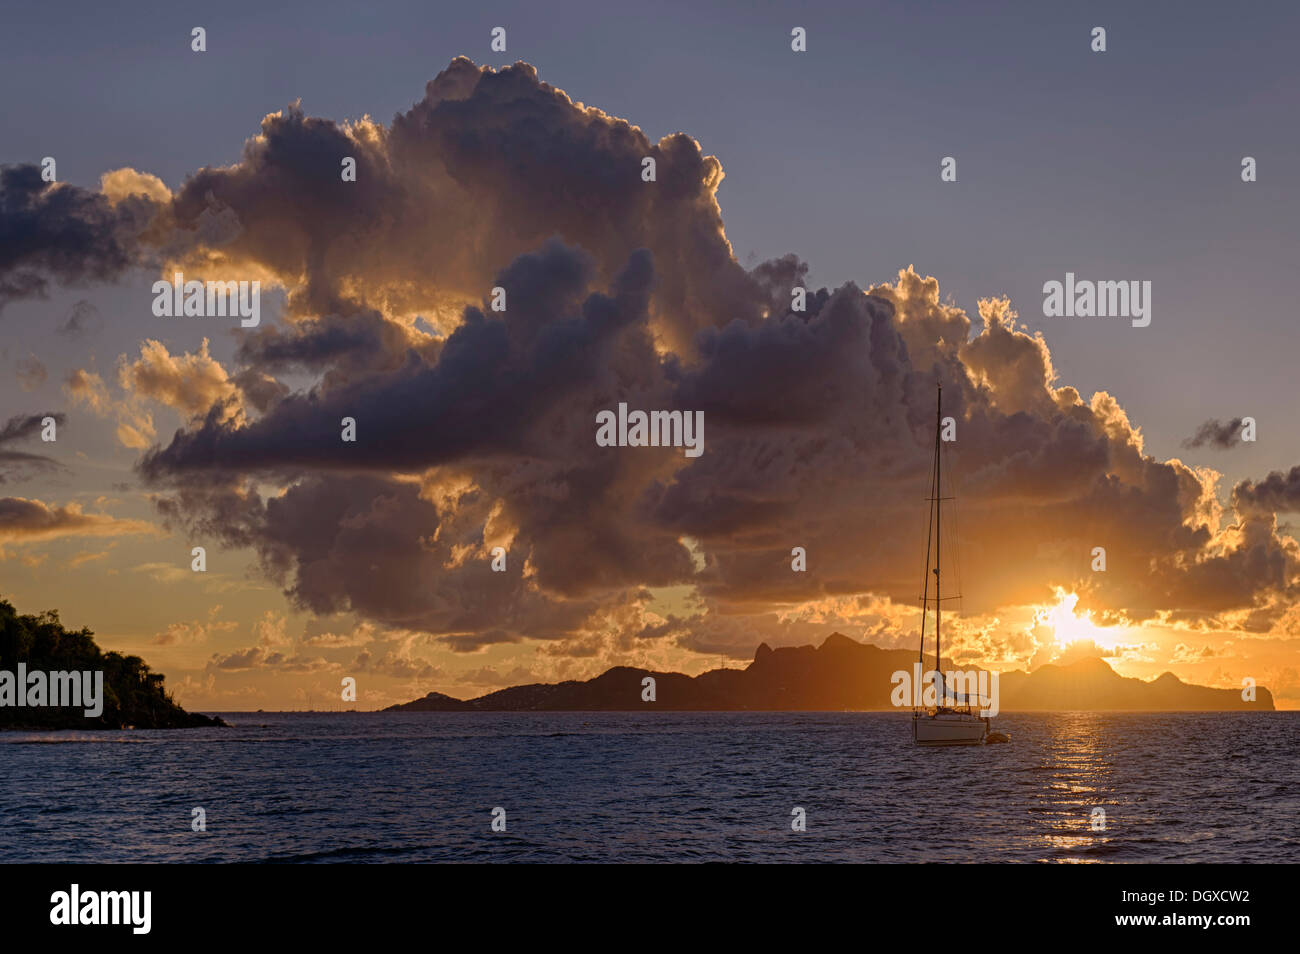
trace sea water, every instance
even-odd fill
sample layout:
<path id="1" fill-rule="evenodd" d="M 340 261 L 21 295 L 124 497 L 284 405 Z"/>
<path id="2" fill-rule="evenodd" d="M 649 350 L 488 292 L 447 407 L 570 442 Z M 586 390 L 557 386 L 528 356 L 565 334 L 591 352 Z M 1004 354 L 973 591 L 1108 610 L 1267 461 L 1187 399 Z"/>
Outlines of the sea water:
<path id="1" fill-rule="evenodd" d="M 0 733 L 0 862 L 633 862 L 748 861 L 775 862 L 1300 862 L 1300 713 L 1003 713 L 993 727 L 1011 734 L 1011 744 L 923 749 L 912 745 L 907 715 L 898 713 L 656 713 L 226 713 L 229 729 L 104 732 Z M 194 831 L 195 808 L 203 808 L 204 830 Z"/>

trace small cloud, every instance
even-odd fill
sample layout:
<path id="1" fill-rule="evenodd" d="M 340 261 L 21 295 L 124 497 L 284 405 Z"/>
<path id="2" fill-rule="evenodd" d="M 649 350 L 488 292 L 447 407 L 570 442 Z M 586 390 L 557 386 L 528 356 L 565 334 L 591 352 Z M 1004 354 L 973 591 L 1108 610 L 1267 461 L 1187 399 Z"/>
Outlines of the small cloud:
<path id="1" fill-rule="evenodd" d="M 1199 662 L 1222 655 L 1207 644 L 1199 649 L 1184 643 L 1179 643 L 1175 647 L 1170 658 L 1170 663 L 1190 663 Z"/>
<path id="2" fill-rule="evenodd" d="M 255 623 L 253 629 L 260 646 L 265 647 L 288 645 L 292 642 L 286 634 L 286 617 L 269 610 L 264 613 L 263 618 Z"/>
<path id="3" fill-rule="evenodd" d="M 147 574 L 157 583 L 175 583 L 193 577 L 193 572 L 188 565 L 182 565 L 160 562 L 151 562 L 132 567 L 133 571 Z"/>
<path id="4" fill-rule="evenodd" d="M 97 552 L 85 550 L 79 552 L 64 563 L 65 569 L 72 569 L 87 563 L 105 558 L 109 555 L 111 549 Z"/>
<path id="5" fill-rule="evenodd" d="M 310 621 L 299 641 L 303 645 L 322 649 L 351 648 L 363 646 L 378 639 L 375 625 L 363 621 L 348 631 L 337 633 L 328 631 L 312 632 L 314 626 Z"/>
<path id="6" fill-rule="evenodd" d="M 297 674 L 330 671 L 336 671 L 342 668 L 338 663 L 331 662 L 321 657 L 287 656 L 280 652 L 269 652 L 261 646 L 244 648 L 228 654 L 213 654 L 207 664 L 207 670 L 218 670 L 232 672 L 259 670 L 272 670 Z"/>
<path id="7" fill-rule="evenodd" d="M 441 668 L 419 659 L 391 651 L 377 657 L 370 652 L 364 651 L 355 657 L 348 669 L 349 672 L 386 676 L 402 679 L 433 679 L 442 676 Z"/>
<path id="8" fill-rule="evenodd" d="M 100 180 L 100 191 L 110 202 L 116 204 L 131 196 L 142 196 L 159 203 L 171 202 L 172 193 L 161 179 L 153 174 L 140 172 L 127 167 L 103 173 Z"/>
<path id="9" fill-rule="evenodd" d="M 489 645 L 521 642 L 521 636 L 501 630 L 492 630 L 487 632 L 477 633 L 451 634 L 438 637 L 438 641 L 447 645 L 454 653 L 474 653 L 485 649 Z"/>
<path id="10" fill-rule="evenodd" d="M 103 326 L 103 320 L 98 310 L 88 301 L 83 299 L 76 302 L 72 307 L 65 321 L 56 329 L 57 333 L 74 338 L 78 338 L 98 332 Z"/>
<path id="11" fill-rule="evenodd" d="M 132 519 L 118 519 L 106 514 L 84 513 L 78 503 L 70 503 L 64 506 L 49 505 L 39 500 L 19 497 L 2 497 L 0 501 L 0 542 L 20 543 L 71 536 L 115 536 L 129 534 L 156 533 L 158 528 L 146 522 Z"/>
<path id="12" fill-rule="evenodd" d="M 1184 448 L 1191 449 L 1208 446 L 1224 449 L 1230 448 L 1240 443 L 1243 419 L 1238 417 L 1224 423 L 1212 418 L 1201 424 L 1194 435 L 1181 443 Z"/>
<path id="13" fill-rule="evenodd" d="M 152 642 L 157 645 L 200 644 L 206 642 L 213 634 L 235 630 L 239 624 L 235 621 L 215 621 L 215 612 L 209 611 L 209 621 L 183 621 L 169 624 L 166 630 L 157 634 Z M 214 610 L 220 610 L 218 605 Z"/>

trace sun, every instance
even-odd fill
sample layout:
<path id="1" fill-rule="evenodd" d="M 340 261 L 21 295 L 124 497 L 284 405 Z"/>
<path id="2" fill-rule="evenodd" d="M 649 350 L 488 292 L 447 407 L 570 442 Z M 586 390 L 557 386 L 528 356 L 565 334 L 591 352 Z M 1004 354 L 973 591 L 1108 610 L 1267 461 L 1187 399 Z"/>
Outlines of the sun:
<path id="1" fill-rule="evenodd" d="M 1057 602 L 1053 605 L 1035 609 L 1033 627 L 1051 628 L 1056 643 L 1061 649 L 1079 641 L 1089 641 L 1102 648 L 1113 649 L 1122 635 L 1113 627 L 1102 627 L 1093 622 L 1091 610 L 1077 616 L 1075 609 L 1079 601 L 1079 595 L 1057 587 L 1055 591 Z"/>

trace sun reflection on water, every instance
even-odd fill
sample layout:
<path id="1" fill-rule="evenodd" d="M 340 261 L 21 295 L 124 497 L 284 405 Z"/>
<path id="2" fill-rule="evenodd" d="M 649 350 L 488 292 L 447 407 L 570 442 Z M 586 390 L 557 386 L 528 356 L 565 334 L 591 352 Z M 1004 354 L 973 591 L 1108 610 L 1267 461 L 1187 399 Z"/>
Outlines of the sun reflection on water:
<path id="1" fill-rule="evenodd" d="M 1113 762 L 1105 738 L 1102 716 L 1092 713 L 1062 713 L 1053 723 L 1045 740 L 1043 764 L 1037 768 L 1044 775 L 1037 806 L 1030 809 L 1044 853 L 1044 860 L 1072 863 L 1093 863 L 1103 860 L 1111 841 L 1115 817 L 1115 794 L 1112 784 Z M 1099 830 L 1094 829 L 1094 809 L 1102 809 L 1106 814 L 1097 820 Z"/>

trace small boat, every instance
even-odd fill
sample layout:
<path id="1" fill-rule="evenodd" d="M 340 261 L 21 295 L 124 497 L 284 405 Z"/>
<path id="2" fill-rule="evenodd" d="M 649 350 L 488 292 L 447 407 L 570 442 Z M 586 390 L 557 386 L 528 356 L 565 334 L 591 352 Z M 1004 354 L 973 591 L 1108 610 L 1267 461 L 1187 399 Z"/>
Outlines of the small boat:
<path id="1" fill-rule="evenodd" d="M 914 744 L 928 746 L 971 745 L 984 744 L 990 730 L 989 718 L 978 715 L 982 700 L 974 700 L 949 688 L 942 674 L 941 651 L 941 610 L 942 606 L 940 565 L 941 561 L 941 503 L 945 498 L 942 493 L 941 468 L 942 388 L 939 384 L 936 429 L 926 553 L 926 569 L 923 583 L 920 661 L 923 668 L 927 617 L 930 604 L 934 605 L 935 668 L 936 705 L 913 709 L 912 732 Z M 930 596 L 930 579 L 933 573 L 933 597 Z"/>

